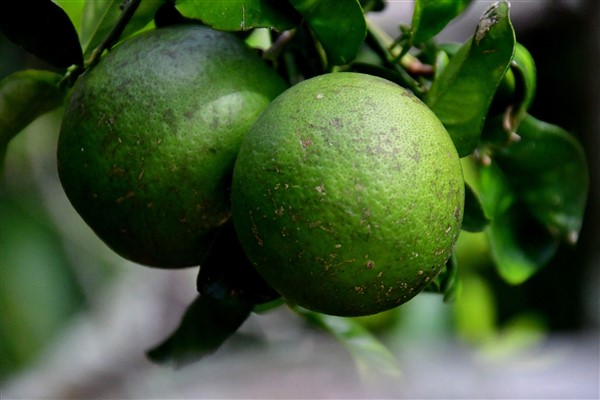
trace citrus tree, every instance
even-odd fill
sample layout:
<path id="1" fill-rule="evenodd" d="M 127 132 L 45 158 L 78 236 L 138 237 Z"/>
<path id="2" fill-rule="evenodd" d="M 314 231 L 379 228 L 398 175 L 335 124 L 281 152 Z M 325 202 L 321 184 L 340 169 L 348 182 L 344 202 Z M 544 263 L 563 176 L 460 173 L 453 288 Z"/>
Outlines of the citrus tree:
<path id="1" fill-rule="evenodd" d="M 561 242 L 576 244 L 586 204 L 589 177 L 583 150 L 575 137 L 558 126 L 541 121 L 529 113 L 536 91 L 536 68 L 532 56 L 516 37 L 507 0 L 490 4 L 465 43 L 440 43 L 436 35 L 469 7 L 471 0 L 441 1 L 416 0 L 410 26 L 403 26 L 391 37 L 367 17 L 386 8 L 384 0 L 304 1 L 196 1 L 140 0 L 71 2 L 58 0 L 35 3 L 11 2 L 0 15 L 2 34 L 49 65 L 50 69 L 22 70 L 5 77 L 1 83 L 0 145 L 3 156 L 11 139 L 42 114 L 64 106 L 64 116 L 57 148 L 59 176 L 70 202 L 99 237 L 119 255 L 142 265 L 158 268 L 198 267 L 197 298 L 189 307 L 176 331 L 147 354 L 157 362 L 184 363 L 216 350 L 253 313 L 285 306 L 342 341 L 356 358 L 390 364 L 390 355 L 356 316 L 376 314 L 397 307 L 424 291 L 439 293 L 441 301 L 452 302 L 461 295 L 461 261 L 484 245 L 492 258 L 493 273 L 511 285 L 523 284 L 553 258 Z M 461 232 L 476 233 L 477 245 L 461 245 Z"/>

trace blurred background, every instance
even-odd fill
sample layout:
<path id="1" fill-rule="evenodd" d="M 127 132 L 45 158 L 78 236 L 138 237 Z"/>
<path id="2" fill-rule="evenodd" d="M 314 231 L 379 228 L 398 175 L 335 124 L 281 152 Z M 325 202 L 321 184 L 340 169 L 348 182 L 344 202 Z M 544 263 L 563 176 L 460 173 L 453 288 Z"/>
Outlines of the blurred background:
<path id="1" fill-rule="evenodd" d="M 285 307 L 263 314 L 254 314 L 216 353 L 178 370 L 149 363 L 144 352 L 161 342 L 176 326 L 187 305 L 195 298 L 196 269 L 169 271 L 148 268 L 127 262 L 111 252 L 88 228 L 71 207 L 60 186 L 56 172 L 55 150 L 62 109 L 38 118 L 10 143 L 1 172 L 0 189 L 0 385 L 2 398 L 311 398 L 370 398 L 374 397 L 415 398 L 600 398 L 600 176 L 600 84 L 597 76 L 600 53 L 600 2 L 593 0 L 559 1 L 512 1 L 511 15 L 518 39 L 532 54 L 537 66 L 538 88 L 531 115 L 560 126 L 577 136 L 585 148 L 591 176 L 590 197 L 579 242 L 574 246 L 564 245 L 545 268 L 523 285 L 514 287 L 503 282 L 493 270 L 483 235 L 462 233 L 457 250 L 463 287 L 462 295 L 453 305 L 445 304 L 439 295 L 425 294 L 390 312 L 360 319 L 396 356 L 399 373 L 367 376 L 345 348 L 329 335 L 314 328 Z M 439 42 L 467 40 L 473 33 L 480 16 L 492 2 L 478 1 L 439 35 Z M 0 78 L 20 69 L 47 67 L 0 36 Z M 411 1 L 388 1 L 385 11 L 369 16 L 393 36 L 398 36 L 400 24 L 410 24 L 413 5 Z"/>

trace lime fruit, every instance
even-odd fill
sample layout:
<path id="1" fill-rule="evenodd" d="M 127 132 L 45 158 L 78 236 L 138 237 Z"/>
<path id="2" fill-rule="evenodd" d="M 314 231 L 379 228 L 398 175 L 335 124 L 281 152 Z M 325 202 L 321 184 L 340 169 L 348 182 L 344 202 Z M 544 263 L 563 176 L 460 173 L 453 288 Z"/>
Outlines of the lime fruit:
<path id="1" fill-rule="evenodd" d="M 270 285 L 288 300 L 311 310 L 341 316 L 370 315 L 390 309 L 409 300 L 427 286 L 440 271 L 451 254 L 460 231 L 464 204 L 464 183 L 458 155 L 449 135 L 437 117 L 415 96 L 392 82 L 373 76 L 355 73 L 332 73 L 309 79 L 290 88 L 273 101 L 252 127 L 243 142 L 235 165 L 232 186 L 232 211 L 234 225 L 245 252 L 254 266 Z"/>
<path id="2" fill-rule="evenodd" d="M 152 30 L 129 39 L 117 46 L 78 79 L 64 116 L 58 143 L 58 167 L 61 183 L 73 206 L 102 240 L 123 257 L 142 264 L 159 267 L 185 267 L 199 264 L 215 230 L 230 217 L 229 187 L 234 161 L 243 136 L 269 102 L 287 87 L 282 79 L 235 35 L 196 25 L 181 25 Z"/>

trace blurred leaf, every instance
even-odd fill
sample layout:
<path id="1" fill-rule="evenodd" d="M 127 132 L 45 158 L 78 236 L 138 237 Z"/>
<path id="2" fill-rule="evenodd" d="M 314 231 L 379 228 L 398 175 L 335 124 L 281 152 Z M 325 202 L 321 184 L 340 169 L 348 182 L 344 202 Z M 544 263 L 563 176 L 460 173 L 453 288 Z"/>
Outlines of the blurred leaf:
<path id="1" fill-rule="evenodd" d="M 199 20 L 215 29 L 229 31 L 244 31 L 256 28 L 270 28 L 280 31 L 295 28 L 300 22 L 300 16 L 288 3 L 277 0 L 237 0 L 219 1 L 177 0 L 176 5 L 177 10 L 185 17 Z"/>
<path id="2" fill-rule="evenodd" d="M 341 65 L 349 63 L 356 58 L 358 51 L 366 36 L 367 28 L 364 14 L 358 0 L 345 0 L 342 7 L 339 2 L 306 0 L 290 0 L 290 2 L 311 27 L 326 52 L 329 62 L 334 65 Z"/>
<path id="3" fill-rule="evenodd" d="M 462 229 L 471 232 L 479 232 L 484 230 L 491 220 L 486 214 L 480 199 L 473 189 L 469 184 L 465 183 L 465 200 L 463 220 L 462 225 Z"/>
<path id="4" fill-rule="evenodd" d="M 230 297 L 239 299 L 251 305 L 269 302 L 281 296 L 268 285 L 256 271 L 247 258 L 239 242 L 231 220 L 218 231 L 208 253 L 202 261 L 197 283 L 197 287 L 200 294 L 219 299 L 224 299 Z"/>
<path id="5" fill-rule="evenodd" d="M 518 133 L 521 139 L 503 148 L 497 155 L 497 160 L 514 191 L 528 206 L 531 213 L 544 225 L 559 232 L 571 242 L 575 242 L 583 220 L 589 184 L 589 174 L 583 149 L 575 138 L 559 127 L 538 120 L 529 115 L 524 118 L 519 127 Z"/>
<path id="6" fill-rule="evenodd" d="M 397 360 L 383 344 L 355 319 L 342 317 L 332 316 L 314 312 L 295 306 L 294 310 L 304 317 L 309 322 L 331 334 L 334 337 L 345 347 L 352 357 L 358 370 L 362 377 L 369 381 L 375 381 L 387 378 L 397 378 L 402 375 L 398 365 Z"/>
<path id="7" fill-rule="evenodd" d="M 33 3 L 25 1 L 5 1 L 0 8 L 0 30 L 12 41 L 34 55 L 58 68 L 67 68 L 73 65 L 83 65 L 82 51 L 78 39 L 77 33 L 67 14 L 57 5 L 49 0 L 44 0 Z"/>
<path id="8" fill-rule="evenodd" d="M 82 18 L 81 34 L 80 36 L 85 58 L 88 59 L 96 47 L 100 45 L 115 26 L 120 19 L 123 11 L 123 4 L 129 0 L 106 0 L 102 1 L 88 0 L 85 5 Z M 143 28 L 152 21 L 156 12 L 166 0 L 145 0 L 140 3 L 124 30 L 120 35 L 120 39 L 124 39 Z"/>
<path id="9" fill-rule="evenodd" d="M 46 346 L 51 345 L 57 334 L 70 325 L 69 321 L 84 305 L 85 300 L 82 288 L 65 252 L 63 239 L 34 191 L 24 190 L 22 185 L 16 193 L 2 184 L 0 200 L 0 224 L 1 228 L 0 257 L 0 380 L 12 372 L 13 378 L 15 371 L 23 369 L 40 358 Z"/>
<path id="10" fill-rule="evenodd" d="M 505 1 L 500 1 L 489 8 L 481 18 L 472 40 L 463 45 L 432 85 L 425 100 L 447 128 L 461 157 L 468 155 L 474 150 L 479 140 L 485 119 L 494 94 L 512 59 L 515 43 L 515 35 L 509 16 L 509 4 Z"/>
<path id="11" fill-rule="evenodd" d="M 0 154 L 3 154 L 9 141 L 34 120 L 41 115 L 58 107 L 62 104 L 66 92 L 57 85 L 62 75 L 47 71 L 35 70 L 26 70 L 11 74 L 0 81 Z"/>
<path id="12" fill-rule="evenodd" d="M 511 284 L 518 284 L 522 283 L 536 273 L 554 255 L 557 248 L 558 242 L 531 214 L 525 205 L 517 199 L 510 186 L 508 180 L 496 164 L 481 167 L 479 186 L 484 207 L 493 220 L 486 229 L 490 247 L 491 254 L 499 274 L 504 280 Z"/>
<path id="13" fill-rule="evenodd" d="M 162 364 L 173 364 L 178 367 L 198 360 L 204 356 L 212 353 L 218 349 L 222 343 L 234 333 L 248 317 L 252 309 L 251 305 L 236 298 L 230 297 L 217 299 L 209 296 L 200 295 L 187 309 L 177 329 L 161 344 L 147 352 L 148 357 L 155 362 Z"/>
<path id="14" fill-rule="evenodd" d="M 453 304 L 455 326 L 458 334 L 461 337 L 469 341 L 478 343 L 492 339 L 496 332 L 496 307 L 494 295 L 486 280 L 474 274 L 468 274 L 461 279 L 463 288 L 460 299 Z"/>
<path id="15" fill-rule="evenodd" d="M 468 7 L 472 0 L 454 0 L 450 1 L 446 0 L 416 0 L 412 20 L 410 32 L 410 45 L 413 46 L 430 40 L 436 35 L 452 20 L 459 15 Z"/>

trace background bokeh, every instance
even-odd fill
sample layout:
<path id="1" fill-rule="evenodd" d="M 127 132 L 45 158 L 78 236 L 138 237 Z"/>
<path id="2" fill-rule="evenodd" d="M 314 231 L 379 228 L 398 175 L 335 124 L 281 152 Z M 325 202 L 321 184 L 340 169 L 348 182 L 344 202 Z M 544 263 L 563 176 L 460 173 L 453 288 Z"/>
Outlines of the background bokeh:
<path id="1" fill-rule="evenodd" d="M 62 109 L 38 118 L 10 143 L 1 172 L 0 191 L 0 360 L 1 398 L 290 398 L 396 397 L 443 398 L 598 398 L 600 394 L 599 294 L 600 280 L 600 84 L 596 74 L 600 51 L 600 1 L 567 1 L 512 1 L 511 13 L 518 40 L 529 49 L 537 63 L 538 89 L 531 113 L 539 119 L 562 126 L 579 138 L 587 155 L 591 177 L 590 197 L 578 245 L 561 247 L 556 257 L 531 280 L 517 287 L 504 283 L 493 271 L 482 235 L 463 234 L 458 248 L 463 284 L 462 297 L 453 305 L 444 304 L 438 295 L 424 294 L 394 311 L 360 320 L 397 356 L 401 375 L 363 378 L 350 355 L 330 336 L 311 327 L 285 307 L 251 317 L 221 349 L 201 361 L 179 369 L 155 366 L 143 354 L 173 331 L 187 305 L 195 298 L 196 269 L 169 271 L 151 269 L 124 261 L 105 247 L 75 213 L 61 189 L 56 173 L 55 150 Z M 0 78 L 23 68 L 48 68 L 0 35 Z M 441 33 L 439 41 L 464 41 L 473 33 L 479 17 L 491 2 L 479 1 Z M 395 37 L 400 23 L 409 24 L 413 5 L 408 1 L 389 1 L 385 12 L 370 16 Z"/>

